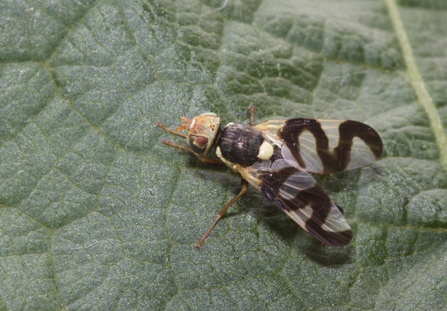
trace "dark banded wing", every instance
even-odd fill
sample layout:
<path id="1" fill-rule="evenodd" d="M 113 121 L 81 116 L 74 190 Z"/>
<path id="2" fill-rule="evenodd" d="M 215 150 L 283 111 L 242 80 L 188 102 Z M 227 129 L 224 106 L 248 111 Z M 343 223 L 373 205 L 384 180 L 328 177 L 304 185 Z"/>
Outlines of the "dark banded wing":
<path id="1" fill-rule="evenodd" d="M 266 138 L 270 140 L 283 149 L 283 156 L 297 162 L 302 169 L 308 172 L 326 174 L 359 168 L 368 165 L 377 160 L 381 157 L 383 149 L 383 143 L 378 133 L 371 127 L 363 123 L 350 120 L 324 120 L 300 118 L 285 120 L 276 120 L 268 121 L 256 126 L 263 133 Z M 285 146 L 289 150 L 284 150 Z"/>
<path id="2" fill-rule="evenodd" d="M 352 231 L 342 214 L 341 209 L 334 203 L 310 174 L 302 170 L 286 159 L 280 159 L 272 161 L 266 161 L 263 168 L 256 164 L 250 167 L 239 167 L 238 170 L 244 178 L 257 188 L 268 200 L 272 202 L 283 211 L 305 230 L 322 242 L 328 245 L 337 246 L 343 246 L 348 244 L 352 238 Z M 265 166 L 266 163 L 269 167 Z"/>

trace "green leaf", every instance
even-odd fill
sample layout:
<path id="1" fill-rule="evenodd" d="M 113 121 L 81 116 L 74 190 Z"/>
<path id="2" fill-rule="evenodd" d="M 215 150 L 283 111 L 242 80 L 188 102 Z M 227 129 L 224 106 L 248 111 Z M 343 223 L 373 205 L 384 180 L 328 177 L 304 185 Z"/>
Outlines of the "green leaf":
<path id="1" fill-rule="evenodd" d="M 64 1 L 15 1 L 3 1 L 0 17 L 0 310 L 210 310 L 259 309 L 282 310 L 443 310 L 447 304 L 447 242 L 447 143 L 446 4 L 442 1 L 314 1 L 306 0 L 228 1 L 170 0 Z M 160 144 L 164 138 L 184 145 L 182 139 L 170 135 L 155 126 L 158 121 L 173 129 L 181 123 L 179 116 L 193 117 L 208 110 L 220 114 L 224 122 L 249 123 L 249 105 L 256 105 L 257 121 L 290 117 L 345 118 L 366 122 L 378 130 L 384 140 L 385 152 L 381 161 L 362 169 L 316 178 L 334 201 L 344 207 L 345 216 L 355 232 L 351 245 L 340 248 L 323 246 L 252 188 L 223 217 L 199 251 L 193 248 L 222 208 L 239 190 L 239 177 L 228 169 L 205 166 L 192 155 Z"/>

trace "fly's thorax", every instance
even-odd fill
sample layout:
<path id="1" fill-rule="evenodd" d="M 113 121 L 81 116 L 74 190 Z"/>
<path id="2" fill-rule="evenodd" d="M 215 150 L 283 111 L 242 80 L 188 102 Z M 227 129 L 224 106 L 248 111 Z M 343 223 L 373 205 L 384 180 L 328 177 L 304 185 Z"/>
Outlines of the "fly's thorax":
<path id="1" fill-rule="evenodd" d="M 210 151 L 213 146 L 220 129 L 221 120 L 216 114 L 208 112 L 209 113 L 204 113 L 194 118 L 191 124 L 188 129 L 188 132 L 186 137 L 187 143 L 194 153 L 201 154 L 206 154 Z"/>
<path id="2" fill-rule="evenodd" d="M 231 167 L 228 163 L 233 164 L 237 164 L 243 167 L 252 166 L 257 160 L 269 160 L 273 153 L 273 148 L 268 141 L 265 140 L 260 130 L 259 130 L 254 127 L 238 124 L 230 123 L 225 127 L 220 136 L 218 143 L 219 150 L 218 157 Z"/>

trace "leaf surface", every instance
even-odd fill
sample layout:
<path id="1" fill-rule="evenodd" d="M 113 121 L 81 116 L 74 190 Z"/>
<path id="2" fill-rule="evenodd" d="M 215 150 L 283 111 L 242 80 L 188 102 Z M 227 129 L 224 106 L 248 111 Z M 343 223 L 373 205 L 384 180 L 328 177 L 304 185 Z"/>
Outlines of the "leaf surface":
<path id="1" fill-rule="evenodd" d="M 447 261 L 447 110 L 446 5 L 441 1 L 314 1 L 308 0 L 186 1 L 4 1 L 0 17 L 0 309 L 5 310 L 235 310 L 348 310 L 443 310 L 447 304 Z M 217 225 L 199 252 L 194 246 L 227 201 L 239 192 L 239 177 L 225 168 L 208 167 L 186 152 L 160 145 L 163 138 L 182 144 L 186 143 L 154 126 L 159 121 L 172 128 L 181 124 L 180 115 L 190 118 L 209 110 L 217 113 L 227 122 L 249 123 L 249 105 L 256 105 L 257 122 L 275 118 L 306 117 L 359 120 L 376 128 L 384 140 L 385 152 L 381 161 L 362 169 L 316 178 L 335 202 L 343 207 L 355 234 L 350 245 L 342 248 L 324 247 L 252 188 Z"/>

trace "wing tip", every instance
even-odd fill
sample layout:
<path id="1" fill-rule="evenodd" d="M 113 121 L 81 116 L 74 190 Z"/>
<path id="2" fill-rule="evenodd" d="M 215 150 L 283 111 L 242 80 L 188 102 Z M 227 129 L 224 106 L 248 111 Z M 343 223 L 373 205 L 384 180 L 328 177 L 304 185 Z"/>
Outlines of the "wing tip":
<path id="1" fill-rule="evenodd" d="M 350 243 L 353 237 L 353 233 L 352 229 L 348 229 L 350 230 L 339 231 L 341 232 L 335 232 L 328 237 L 330 238 L 325 238 L 320 235 L 318 239 L 322 241 L 324 243 L 331 246 L 335 246 L 339 247 L 346 246 Z"/>
<path id="2" fill-rule="evenodd" d="M 353 237 L 353 232 L 347 223 L 343 230 L 338 231 L 330 230 L 331 231 L 326 230 L 321 226 L 316 226 L 311 222 L 306 224 L 305 229 L 308 232 L 318 240 L 327 245 L 332 246 L 337 246 L 339 247 L 348 245 L 351 241 Z"/>

